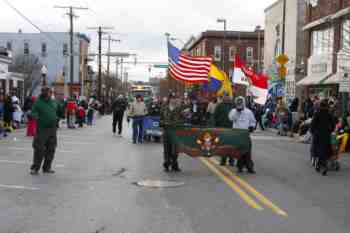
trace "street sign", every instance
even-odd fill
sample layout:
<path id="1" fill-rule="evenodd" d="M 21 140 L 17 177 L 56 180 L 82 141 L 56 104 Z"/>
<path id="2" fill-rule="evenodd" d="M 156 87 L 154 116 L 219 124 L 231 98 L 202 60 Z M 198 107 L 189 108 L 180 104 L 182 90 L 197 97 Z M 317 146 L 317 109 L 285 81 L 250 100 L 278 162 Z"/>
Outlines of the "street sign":
<path id="1" fill-rule="evenodd" d="M 154 68 L 160 68 L 167 69 L 169 67 L 168 64 L 160 64 L 158 65 L 153 65 Z"/>
<path id="2" fill-rule="evenodd" d="M 277 63 L 281 64 L 279 65 L 284 65 L 288 63 L 289 61 L 289 59 L 287 55 L 283 54 L 279 55 L 276 59 Z"/>

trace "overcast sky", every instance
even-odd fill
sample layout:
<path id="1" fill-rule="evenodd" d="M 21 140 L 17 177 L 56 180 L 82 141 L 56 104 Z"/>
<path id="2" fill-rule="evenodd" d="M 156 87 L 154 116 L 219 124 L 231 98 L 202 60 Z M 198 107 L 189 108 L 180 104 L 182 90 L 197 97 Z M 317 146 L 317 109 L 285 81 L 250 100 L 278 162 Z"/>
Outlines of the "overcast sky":
<path id="1" fill-rule="evenodd" d="M 222 30 L 223 25 L 215 22 L 218 17 L 227 18 L 227 30 L 254 30 L 255 26 L 264 24 L 264 9 L 277 0 L 217 0 L 213 1 L 201 0 L 100 0 L 37 0 L 33 1 L 25 0 L 9 0 L 12 4 L 44 31 L 69 31 L 69 22 L 67 16 L 64 16 L 65 10 L 52 8 L 56 5 L 70 5 L 88 7 L 90 10 L 74 11 L 80 17 L 75 20 L 75 30 L 87 34 L 92 40 L 90 51 L 95 52 L 97 49 L 97 41 L 96 32 L 87 30 L 87 28 L 101 25 L 114 27 L 112 38 L 121 39 L 122 43 L 115 43 L 112 47 L 112 51 L 126 51 L 138 54 L 138 60 L 166 62 L 167 56 L 166 43 L 164 33 L 168 32 L 185 41 L 192 35 L 197 35 L 204 30 Z M 18 15 L 1 0 L 0 1 L 0 32 L 17 32 L 20 27 L 25 32 L 39 32 Z M 147 67 L 140 65 L 136 67 L 130 65 L 129 78 L 136 80 L 146 80 L 149 75 Z M 153 69 L 151 76 L 161 75 L 162 70 Z M 108 48 L 105 41 L 103 48 Z M 181 43 L 176 45 L 181 48 Z"/>

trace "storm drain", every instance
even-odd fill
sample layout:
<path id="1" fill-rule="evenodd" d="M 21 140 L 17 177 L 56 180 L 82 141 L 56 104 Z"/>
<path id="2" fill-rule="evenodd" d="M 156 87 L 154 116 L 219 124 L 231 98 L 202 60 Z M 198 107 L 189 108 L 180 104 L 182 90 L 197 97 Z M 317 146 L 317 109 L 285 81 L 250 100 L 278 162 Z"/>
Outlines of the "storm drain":
<path id="1" fill-rule="evenodd" d="M 186 183 L 172 180 L 166 180 L 168 181 L 162 180 L 144 180 L 140 181 L 133 183 L 138 186 L 144 187 L 157 188 L 172 188 L 179 187 L 185 185 L 185 184 Z"/>

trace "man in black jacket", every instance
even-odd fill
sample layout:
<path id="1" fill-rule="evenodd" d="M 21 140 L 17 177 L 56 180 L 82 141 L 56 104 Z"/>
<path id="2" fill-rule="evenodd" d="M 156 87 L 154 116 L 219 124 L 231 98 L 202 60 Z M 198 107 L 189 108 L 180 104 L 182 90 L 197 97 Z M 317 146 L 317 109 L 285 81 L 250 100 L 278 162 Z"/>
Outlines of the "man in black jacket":
<path id="1" fill-rule="evenodd" d="M 121 136 L 122 132 L 122 128 L 124 113 L 127 107 L 127 103 L 123 96 L 124 95 L 119 95 L 117 99 L 114 102 L 112 106 L 113 116 L 113 134 L 116 134 L 116 127 L 118 124 L 118 135 Z"/>

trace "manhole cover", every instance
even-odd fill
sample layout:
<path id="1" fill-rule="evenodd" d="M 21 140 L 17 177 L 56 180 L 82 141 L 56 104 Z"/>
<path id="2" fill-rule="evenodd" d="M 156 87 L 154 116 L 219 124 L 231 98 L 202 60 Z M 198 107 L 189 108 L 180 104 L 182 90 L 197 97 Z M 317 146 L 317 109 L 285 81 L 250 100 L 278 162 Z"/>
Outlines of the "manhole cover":
<path id="1" fill-rule="evenodd" d="M 184 182 L 174 181 L 170 181 L 152 180 L 145 180 L 141 181 L 134 183 L 139 186 L 145 187 L 160 188 L 164 188 L 179 187 L 185 185 L 185 183 Z"/>

